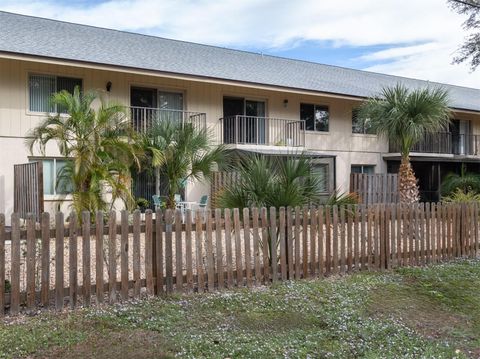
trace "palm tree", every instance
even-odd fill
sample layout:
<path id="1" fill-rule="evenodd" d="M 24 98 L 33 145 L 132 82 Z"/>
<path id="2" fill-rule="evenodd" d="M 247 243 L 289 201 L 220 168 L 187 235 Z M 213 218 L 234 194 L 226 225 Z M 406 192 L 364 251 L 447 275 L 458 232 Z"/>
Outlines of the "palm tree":
<path id="1" fill-rule="evenodd" d="M 133 199 L 130 190 L 130 169 L 132 165 L 139 166 L 144 155 L 144 151 L 138 136 L 133 130 L 127 117 L 123 106 L 108 104 L 93 91 L 81 93 L 79 87 L 75 87 L 73 94 L 66 91 L 55 93 L 52 97 L 52 101 L 59 108 L 65 109 L 66 114 L 59 114 L 47 117 L 41 124 L 30 132 L 27 144 L 32 153 L 36 143 L 44 155 L 46 145 L 52 141 L 56 142 L 62 156 L 72 159 L 61 170 L 57 184 L 61 184 L 71 186 L 73 198 L 73 207 L 80 217 L 81 211 L 106 211 L 109 207 L 104 195 L 107 190 L 111 195 L 110 210 L 116 199 L 122 199 L 127 206 L 131 205 Z M 153 150 L 154 158 L 156 162 L 160 161 L 161 155 L 157 150 Z M 92 107 L 92 103 L 98 99 L 100 104 L 97 110 Z"/>
<path id="2" fill-rule="evenodd" d="M 302 206 L 316 202 L 320 199 L 321 191 L 321 179 L 313 174 L 310 159 L 305 156 L 287 156 L 289 157 L 253 155 L 240 158 L 238 165 L 235 169 L 238 175 L 238 181 L 233 182 L 220 193 L 218 200 L 221 207 L 230 208 L 263 207 L 289 207 Z"/>
<path id="3" fill-rule="evenodd" d="M 237 180 L 230 183 L 220 193 L 217 200 L 221 207 L 227 208 L 276 207 L 301 207 L 320 200 L 322 179 L 312 173 L 312 168 L 309 157 L 303 156 L 289 156 L 285 157 L 275 156 L 249 155 L 239 159 L 238 164 L 235 168 L 237 175 Z M 277 251 L 280 241 L 280 228 L 275 234 L 269 233 L 267 238 L 269 251 L 269 258 L 272 259 L 272 240 Z"/>
<path id="4" fill-rule="evenodd" d="M 426 134 L 432 134 L 446 128 L 450 122 L 450 116 L 448 92 L 440 88 L 429 88 L 409 90 L 401 84 L 390 88 L 384 88 L 379 96 L 366 100 L 360 110 L 360 115 L 364 118 L 368 118 L 372 127 L 378 134 L 386 137 L 392 143 L 400 147 L 401 161 L 399 172 L 399 194 L 401 203 L 413 203 L 419 201 L 419 191 L 416 178 L 409 159 L 410 152 L 413 146 L 424 139 Z"/>
<path id="5" fill-rule="evenodd" d="M 209 180 L 216 169 L 227 166 L 227 151 L 223 145 L 217 146 L 212 145 L 212 136 L 207 128 L 198 129 L 193 123 L 183 123 L 173 120 L 165 120 L 159 119 L 152 124 L 145 137 L 145 147 L 152 148 L 162 153 L 162 162 L 152 165 L 158 169 L 157 176 L 161 175 L 167 179 L 167 187 L 168 191 L 166 207 L 171 209 L 175 208 L 175 196 L 185 185 L 190 180 Z"/>

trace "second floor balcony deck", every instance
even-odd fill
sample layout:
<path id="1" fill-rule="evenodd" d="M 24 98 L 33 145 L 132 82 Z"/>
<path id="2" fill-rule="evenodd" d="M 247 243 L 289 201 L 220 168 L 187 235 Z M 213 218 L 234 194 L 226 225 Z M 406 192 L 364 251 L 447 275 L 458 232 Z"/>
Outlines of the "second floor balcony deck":
<path id="1" fill-rule="evenodd" d="M 439 133 L 425 135 L 423 141 L 422 141 L 413 146 L 411 153 L 447 154 L 465 156 L 476 156 L 480 155 L 480 135 L 460 134 L 456 134 L 449 132 L 443 132 Z M 391 143 L 389 147 L 389 153 L 395 153 L 400 152 L 399 147 Z"/>
<path id="2" fill-rule="evenodd" d="M 133 107 L 129 107 L 132 124 L 135 130 L 139 132 L 145 132 L 153 126 L 155 122 L 162 121 L 172 121 L 184 124 L 191 123 L 195 128 L 202 129 L 206 129 L 206 113 L 177 110 L 152 108 L 146 107 Z"/>
<path id="3" fill-rule="evenodd" d="M 264 117 L 260 117 L 240 115 L 220 118 L 221 126 L 221 133 L 223 144 L 248 145 L 284 146 L 291 147 L 305 147 L 305 121 Z"/>

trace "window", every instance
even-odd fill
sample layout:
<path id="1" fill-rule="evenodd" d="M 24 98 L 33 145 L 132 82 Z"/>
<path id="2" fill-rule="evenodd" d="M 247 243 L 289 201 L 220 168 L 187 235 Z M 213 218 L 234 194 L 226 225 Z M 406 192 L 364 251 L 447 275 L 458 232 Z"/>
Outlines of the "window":
<path id="1" fill-rule="evenodd" d="M 375 133 L 371 127 L 368 119 L 362 119 L 359 115 L 359 110 L 360 109 L 356 108 L 352 110 L 352 133 L 363 134 L 375 134 Z"/>
<path id="2" fill-rule="evenodd" d="M 328 165 L 326 164 L 315 164 L 312 168 L 312 173 L 313 175 L 318 177 L 318 182 L 319 190 L 322 192 L 328 192 L 328 181 L 329 177 L 328 174 Z"/>
<path id="3" fill-rule="evenodd" d="M 65 90 L 71 93 L 73 93 L 75 86 L 82 88 L 82 79 L 45 75 L 32 75 L 29 76 L 29 110 L 33 112 L 65 113 L 65 110 L 52 105 L 50 100 L 53 93 Z"/>
<path id="4" fill-rule="evenodd" d="M 351 168 L 351 173 L 357 173 L 370 174 L 374 174 L 375 172 L 375 166 L 373 165 L 352 165 Z"/>
<path id="5" fill-rule="evenodd" d="M 60 159 L 35 159 L 30 162 L 36 162 L 41 161 L 43 165 L 43 183 L 44 195 L 62 195 L 71 193 L 73 189 L 70 179 L 64 177 L 66 177 L 62 170 L 65 166 L 68 160 Z"/>
<path id="6" fill-rule="evenodd" d="M 305 121 L 306 131 L 318 131 L 329 132 L 329 110 L 327 106 L 316 105 L 310 104 L 300 104 L 300 119 Z"/>

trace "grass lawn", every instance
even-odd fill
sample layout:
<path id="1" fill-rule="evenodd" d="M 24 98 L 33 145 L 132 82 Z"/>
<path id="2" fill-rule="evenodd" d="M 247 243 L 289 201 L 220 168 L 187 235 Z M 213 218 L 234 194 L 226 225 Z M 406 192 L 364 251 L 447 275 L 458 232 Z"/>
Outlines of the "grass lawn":
<path id="1" fill-rule="evenodd" d="M 178 296 L 164 300 L 156 299 L 120 306 L 80 310 L 59 314 L 45 312 L 37 316 L 6 319 L 0 326 L 0 357 L 59 358 L 165 358 L 176 356 L 190 358 L 395 358 L 476 358 L 480 356 L 480 261 L 465 260 L 426 268 L 407 268 L 385 273 L 360 273 L 340 278 L 292 282 L 250 290 L 234 290 L 211 294 Z"/>

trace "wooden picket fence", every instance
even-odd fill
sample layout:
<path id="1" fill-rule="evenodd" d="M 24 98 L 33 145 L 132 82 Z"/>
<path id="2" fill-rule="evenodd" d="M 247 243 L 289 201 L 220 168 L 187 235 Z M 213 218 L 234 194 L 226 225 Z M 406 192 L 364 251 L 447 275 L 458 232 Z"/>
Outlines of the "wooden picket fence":
<path id="1" fill-rule="evenodd" d="M 143 221 L 138 211 L 130 214 L 124 210 L 117 222 L 117 213 L 111 212 L 106 219 L 102 213 L 97 213 L 92 221 L 88 212 L 83 213 L 81 226 L 73 214 L 66 223 L 63 213 L 56 213 L 53 227 L 48 213 L 42 213 L 41 223 L 36 223 L 33 215 L 29 215 L 25 223 L 21 222 L 18 214 L 13 214 L 11 231 L 6 231 L 4 215 L 0 215 L 0 301 L 1 315 L 52 306 L 61 311 L 67 305 L 72 308 L 106 302 L 113 303 L 130 299 L 179 292 L 199 292 L 219 290 L 226 288 L 262 285 L 278 281 L 318 277 L 361 270 L 382 270 L 404 266 L 418 266 L 465 256 L 475 257 L 479 247 L 478 204 L 436 204 L 424 203 L 412 205 L 388 204 L 336 207 L 323 206 L 304 208 L 209 210 L 202 212 L 147 211 Z"/>
<path id="2" fill-rule="evenodd" d="M 399 201 L 398 188 L 398 175 L 387 173 L 376 174 L 351 173 L 350 178 L 350 191 L 357 194 L 362 204 L 367 204 L 365 205 L 380 203 L 396 203 Z"/>

